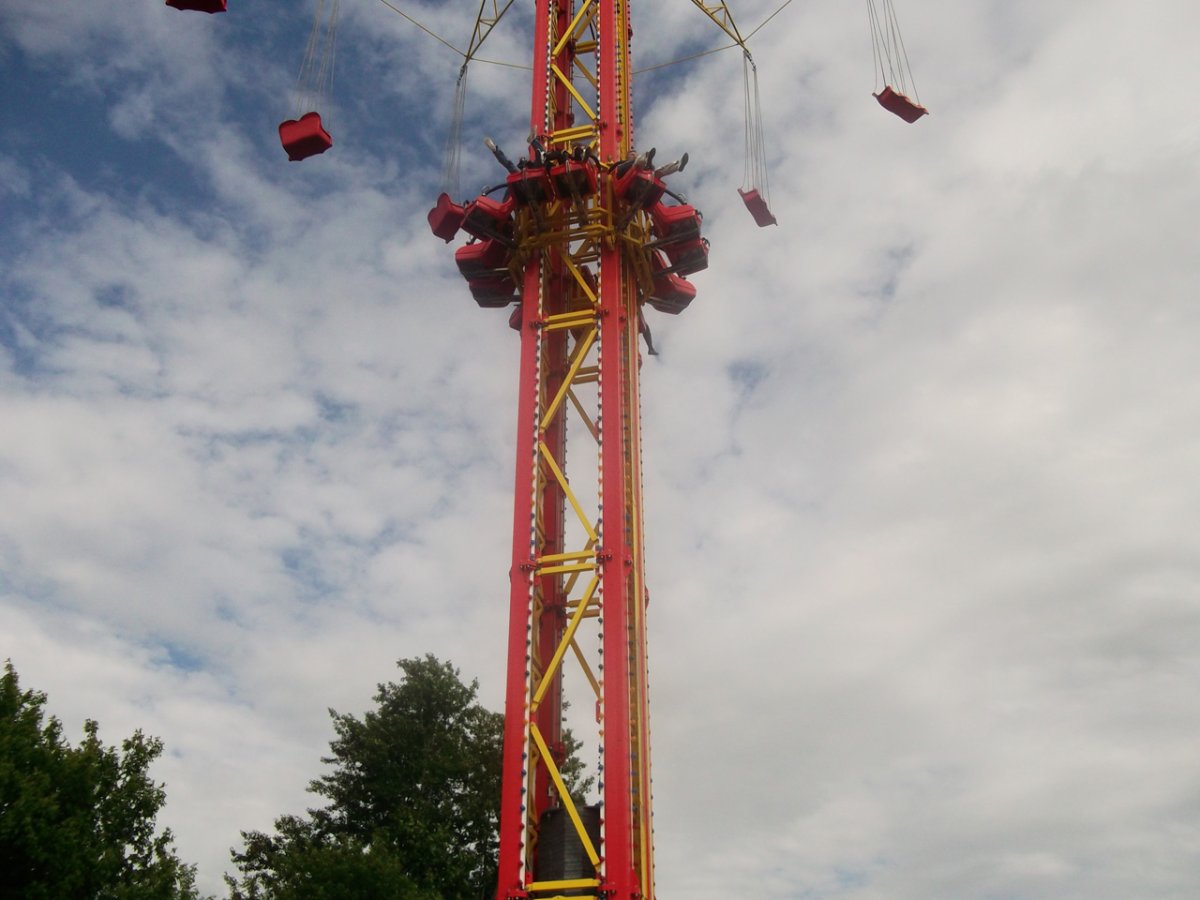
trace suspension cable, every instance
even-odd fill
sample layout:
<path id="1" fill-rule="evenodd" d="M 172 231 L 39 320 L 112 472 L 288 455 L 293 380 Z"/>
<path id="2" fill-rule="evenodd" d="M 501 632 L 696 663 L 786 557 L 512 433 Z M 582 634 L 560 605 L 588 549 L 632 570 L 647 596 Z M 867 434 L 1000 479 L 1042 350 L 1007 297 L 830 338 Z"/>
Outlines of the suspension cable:
<path id="1" fill-rule="evenodd" d="M 470 52 L 461 50 L 449 41 L 426 26 L 412 16 L 402 10 L 388 0 L 379 0 L 382 4 L 398 14 L 422 31 L 467 61 L 473 61 L 483 64 L 528 71 L 533 68 L 529 65 L 495 60 L 476 56 L 475 52 L 484 40 L 480 39 Z M 511 2 L 505 8 L 506 12 Z"/>
<path id="2" fill-rule="evenodd" d="M 749 52 L 745 52 L 743 59 L 744 79 L 745 121 L 745 158 L 743 184 L 746 189 L 757 189 L 763 200 L 769 202 L 768 168 L 766 162 L 766 145 L 756 66 Z"/>
<path id="3" fill-rule="evenodd" d="M 632 74 L 636 75 L 680 64 L 737 47 L 741 47 L 745 53 L 749 51 L 745 43 L 786 8 L 793 0 L 785 0 L 780 6 L 744 37 L 731 31 L 723 26 L 715 18 L 713 19 L 726 33 L 735 38 L 731 43 L 715 48 L 664 62 L 635 69 Z"/>
<path id="4" fill-rule="evenodd" d="M 451 125 L 447 138 L 443 159 L 442 185 L 443 191 L 451 196 L 458 196 L 460 185 L 460 177 L 459 172 L 462 141 L 462 130 L 465 110 L 466 82 L 468 63 L 464 62 L 460 70 L 456 86 L 455 100 L 452 112 Z"/>
<path id="5" fill-rule="evenodd" d="M 919 98 L 892 0 L 883 0 L 882 14 L 874 0 L 867 0 L 868 15 L 871 33 L 877 89 L 881 78 L 885 86 L 891 84 L 903 94 L 910 94 L 919 104 Z"/>
<path id="6" fill-rule="evenodd" d="M 326 0 L 317 0 L 314 16 L 297 80 L 295 95 L 295 117 L 299 118 L 303 113 L 320 106 L 328 94 L 332 83 L 335 55 L 335 39 L 340 0 L 332 0 L 328 21 L 325 16 Z"/>

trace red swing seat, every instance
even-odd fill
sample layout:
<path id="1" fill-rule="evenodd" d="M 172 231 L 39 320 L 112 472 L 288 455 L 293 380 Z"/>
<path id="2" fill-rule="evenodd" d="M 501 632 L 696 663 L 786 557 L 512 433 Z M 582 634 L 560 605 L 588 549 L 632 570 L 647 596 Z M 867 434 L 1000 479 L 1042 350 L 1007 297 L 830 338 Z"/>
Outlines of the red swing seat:
<path id="1" fill-rule="evenodd" d="M 179 10 L 188 11 L 196 11 L 210 13 L 219 13 L 227 11 L 227 0 L 167 0 L 165 5 Z"/>
<path id="2" fill-rule="evenodd" d="M 614 193 L 621 200 L 638 209 L 650 207 L 659 202 L 665 192 L 665 185 L 662 180 L 656 177 L 652 169 L 644 169 L 634 164 L 614 179 Z"/>
<path id="3" fill-rule="evenodd" d="M 893 113 L 909 123 L 914 123 L 923 116 L 928 114 L 928 110 L 903 94 L 896 91 L 888 84 L 881 92 L 873 94 L 881 105 L 887 110 Z"/>
<path id="4" fill-rule="evenodd" d="M 708 268 L 709 243 L 705 238 L 696 238 L 685 242 L 665 244 L 663 248 L 670 263 L 671 270 L 677 274 L 683 276 L 690 275 Z"/>
<path id="5" fill-rule="evenodd" d="M 769 225 L 778 225 L 775 217 L 770 211 L 765 200 L 756 188 L 745 192 L 739 188 L 738 192 L 747 208 L 750 212 L 759 227 L 765 227 Z"/>
<path id="6" fill-rule="evenodd" d="M 597 175 L 594 165 L 569 159 L 551 169 L 550 176 L 557 194 L 562 199 L 583 199 L 596 193 L 598 189 Z"/>
<path id="7" fill-rule="evenodd" d="M 686 204 L 667 206 L 661 203 L 657 203 L 649 209 L 654 233 L 660 244 L 669 242 L 695 240 L 700 236 L 703 215 L 693 206 Z"/>
<path id="8" fill-rule="evenodd" d="M 462 225 L 465 217 L 465 211 L 463 206 L 453 202 L 447 193 L 443 192 L 438 197 L 434 207 L 430 210 L 427 217 L 432 233 L 448 243 L 453 239 Z"/>
<path id="9" fill-rule="evenodd" d="M 458 248 L 455 253 L 455 260 L 461 274 L 469 280 L 475 279 L 498 270 L 504 270 L 509 254 L 509 248 L 497 239 L 489 239 L 467 244 Z"/>
<path id="10" fill-rule="evenodd" d="M 538 204 L 547 202 L 553 198 L 554 194 L 553 186 L 548 173 L 544 166 L 526 166 L 507 176 L 507 183 L 511 193 L 518 203 L 525 204 Z"/>
<path id="11" fill-rule="evenodd" d="M 696 295 L 696 287 L 678 274 L 670 270 L 666 259 L 660 251 L 652 251 L 651 262 L 653 274 L 653 284 L 652 291 L 647 301 L 652 307 L 661 312 L 676 315 L 685 310 Z"/>
<path id="12" fill-rule="evenodd" d="M 504 242 L 511 242 L 513 226 L 511 218 L 514 202 L 511 198 L 506 198 L 502 203 L 482 194 L 464 207 L 464 218 L 461 226 L 464 231 L 481 240 L 496 238 Z"/>
<path id="13" fill-rule="evenodd" d="M 328 132 L 323 128 L 320 116 L 317 112 L 308 112 L 296 120 L 287 120 L 280 124 L 279 131 L 281 143 L 290 161 L 299 161 L 324 152 L 332 147 L 332 139 Z"/>
<path id="14" fill-rule="evenodd" d="M 481 308 L 502 308 L 518 299 L 514 280 L 509 272 L 502 272 L 470 279 L 467 284 L 475 301 Z"/>

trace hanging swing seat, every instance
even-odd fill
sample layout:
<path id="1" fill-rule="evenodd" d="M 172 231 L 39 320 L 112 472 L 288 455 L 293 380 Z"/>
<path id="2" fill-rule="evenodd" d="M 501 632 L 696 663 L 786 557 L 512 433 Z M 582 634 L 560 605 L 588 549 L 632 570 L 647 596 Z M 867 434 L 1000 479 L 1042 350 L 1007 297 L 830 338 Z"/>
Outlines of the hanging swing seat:
<path id="1" fill-rule="evenodd" d="M 227 11 L 227 0 L 166 0 L 166 5 L 179 10 L 188 11 L 196 11 L 210 13 L 221 13 Z"/>
<path id="2" fill-rule="evenodd" d="M 896 91 L 892 86 L 888 85 L 881 92 L 873 94 L 881 106 L 909 123 L 914 123 L 923 116 L 928 114 L 928 110 L 915 102 L 905 95 Z"/>
<path id="3" fill-rule="evenodd" d="M 468 280 L 468 286 L 475 301 L 481 308 L 502 308 L 518 299 L 514 280 L 510 273 L 504 272 L 481 276 Z"/>
<path id="4" fill-rule="evenodd" d="M 299 161 L 324 152 L 332 147 L 332 139 L 328 132 L 323 128 L 320 116 L 317 112 L 308 112 L 296 120 L 287 120 L 280 124 L 279 131 L 281 143 L 290 161 Z"/>
<path id="5" fill-rule="evenodd" d="M 482 240 L 493 238 L 510 245 L 513 229 L 512 214 L 514 202 L 511 198 L 506 198 L 502 203 L 482 195 L 465 205 L 462 229 L 471 235 Z"/>
<path id="6" fill-rule="evenodd" d="M 709 242 L 703 238 L 697 238 L 690 241 L 666 244 L 663 248 L 670 263 L 671 271 L 683 276 L 690 275 L 708 268 Z"/>
<path id="7" fill-rule="evenodd" d="M 660 201 L 666 188 L 662 180 L 655 176 L 654 170 L 631 164 L 625 171 L 615 177 L 613 184 L 616 196 L 633 208 L 642 209 L 652 206 Z"/>
<path id="8" fill-rule="evenodd" d="M 548 173 L 543 166 L 525 166 L 507 176 L 507 183 L 513 197 L 521 204 L 539 204 L 547 202 L 553 198 L 553 187 Z"/>
<path id="9" fill-rule="evenodd" d="M 461 274 L 469 280 L 475 279 L 498 270 L 505 269 L 509 254 L 509 248 L 495 238 L 466 244 L 458 248 L 455 253 L 455 260 Z"/>
<path id="10" fill-rule="evenodd" d="M 464 206 L 453 202 L 447 193 L 443 192 L 439 196 L 433 208 L 429 211 L 427 219 L 433 234 L 448 243 L 453 239 L 462 225 L 465 215 Z"/>
<path id="11" fill-rule="evenodd" d="M 770 211 L 766 201 L 757 189 L 753 189 L 746 191 L 739 188 L 738 193 L 759 227 L 765 227 L 771 225 L 778 225 L 775 217 Z"/>
<path id="12" fill-rule="evenodd" d="M 594 167 L 587 163 L 569 159 L 551 169 L 550 176 L 558 196 L 565 199 L 583 199 L 596 193 L 598 189 L 597 175 Z"/>
<path id="13" fill-rule="evenodd" d="M 661 203 L 657 203 L 649 209 L 654 234 L 659 244 L 671 242 L 696 240 L 700 236 L 703 215 L 693 206 L 686 204 L 667 206 Z"/>
<path id="14" fill-rule="evenodd" d="M 647 301 L 652 307 L 661 312 L 676 315 L 683 311 L 696 296 L 696 286 L 671 269 L 661 251 L 654 251 L 651 258 L 653 276 L 652 291 Z"/>

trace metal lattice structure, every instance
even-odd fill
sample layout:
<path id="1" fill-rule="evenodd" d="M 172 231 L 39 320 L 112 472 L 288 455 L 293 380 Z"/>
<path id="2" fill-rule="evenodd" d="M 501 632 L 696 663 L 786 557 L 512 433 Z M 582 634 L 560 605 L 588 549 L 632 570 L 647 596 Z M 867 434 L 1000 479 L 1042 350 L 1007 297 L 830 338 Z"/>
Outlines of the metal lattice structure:
<path id="1" fill-rule="evenodd" d="M 628 4 L 612 0 L 584 0 L 577 6 L 538 0 L 530 131 L 544 137 L 546 150 L 591 151 L 581 165 L 596 167 L 596 191 L 518 208 L 515 218 L 515 262 L 522 288 L 520 369 L 498 898 L 558 896 L 654 897 L 642 527 L 639 373 L 639 272 L 647 277 L 643 246 L 650 241 L 645 216 L 622 208 L 614 189 L 614 167 L 632 151 Z M 594 809 L 571 796 L 562 779 L 562 675 L 570 664 L 595 694 L 600 796 Z M 546 831 L 557 818 L 554 860 Z"/>

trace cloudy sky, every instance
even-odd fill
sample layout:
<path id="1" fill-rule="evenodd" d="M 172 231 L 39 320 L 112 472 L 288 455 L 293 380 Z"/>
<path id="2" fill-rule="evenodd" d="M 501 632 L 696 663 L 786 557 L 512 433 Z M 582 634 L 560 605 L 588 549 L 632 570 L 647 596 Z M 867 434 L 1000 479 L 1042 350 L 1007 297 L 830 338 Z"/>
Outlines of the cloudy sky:
<path id="1" fill-rule="evenodd" d="M 1200 891 L 1200 254 L 1197 247 L 1200 11 L 1188 0 L 905 0 L 897 5 L 920 97 L 933 114 L 910 127 L 877 106 L 865 4 L 808 0 L 790 6 L 755 37 L 777 228 L 757 229 L 735 194 L 742 175 L 742 72 L 736 52 L 643 74 L 634 83 L 640 142 L 693 161 L 673 183 L 704 211 L 712 259 L 684 316 L 650 318 L 662 354 L 643 367 L 658 887 L 664 898 L 1196 898 Z M 0 0 L 0 622 L 0 649 L 77 739 L 86 716 L 113 742 L 139 727 L 167 742 L 154 774 L 168 785 L 167 822 L 206 889 L 217 891 L 238 833 L 303 807 L 331 735 L 326 708 L 361 713 L 398 658 L 431 652 L 458 665 L 493 709 L 501 707 L 517 345 L 501 311 L 478 309 L 423 216 L 436 196 L 459 59 L 376 0 L 344 0 L 333 93 L 322 105 L 336 148 L 305 163 L 287 163 L 274 130 L 289 115 L 313 4 L 231 1 L 227 16 L 177 13 L 156 0 Z M 516 150 L 528 122 L 527 73 L 479 64 L 471 69 L 462 155 L 464 195 L 498 179 L 484 134 Z M 635 59 L 646 67 L 723 43 L 687 0 L 658 0 L 635 10 Z M 429 2 L 402 5 L 461 46 L 476 4 Z M 483 55 L 518 64 L 528 56 L 530 4 L 521 3 Z M 730 4 L 746 32 L 777 8 L 777 0 Z"/>

